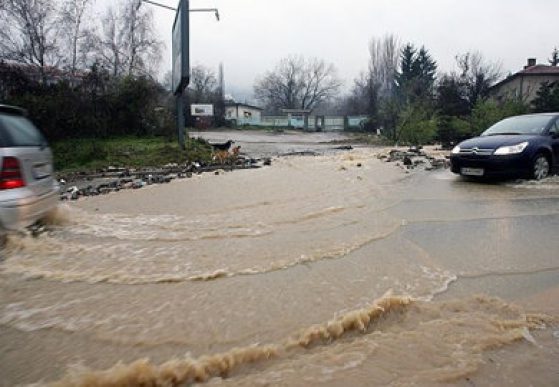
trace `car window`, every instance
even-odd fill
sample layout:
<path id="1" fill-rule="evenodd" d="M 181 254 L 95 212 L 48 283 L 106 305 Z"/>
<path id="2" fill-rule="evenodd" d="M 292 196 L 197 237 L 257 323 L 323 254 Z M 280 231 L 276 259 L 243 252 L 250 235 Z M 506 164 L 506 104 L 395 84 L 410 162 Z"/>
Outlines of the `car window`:
<path id="1" fill-rule="evenodd" d="M 497 123 L 485 131 L 482 136 L 505 134 L 542 134 L 550 122 L 550 117 L 545 115 L 535 115 L 529 116 L 519 116 L 506 119 Z"/>
<path id="2" fill-rule="evenodd" d="M 551 134 L 559 134 L 559 119 L 557 119 L 550 129 L 549 132 Z"/>
<path id="3" fill-rule="evenodd" d="M 33 124 L 33 123 L 23 116 L 6 114 L 0 114 L 0 145 L 3 147 L 34 147 L 46 144 L 45 138 Z"/>

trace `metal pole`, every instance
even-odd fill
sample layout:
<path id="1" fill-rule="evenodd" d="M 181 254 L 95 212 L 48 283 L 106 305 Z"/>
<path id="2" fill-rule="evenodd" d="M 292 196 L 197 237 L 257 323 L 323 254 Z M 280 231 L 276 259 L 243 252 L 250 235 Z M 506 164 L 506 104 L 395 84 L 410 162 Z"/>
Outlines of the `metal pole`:
<path id="1" fill-rule="evenodd" d="M 149 0 L 139 0 L 162 8 L 163 8 L 174 11 L 176 11 L 176 8 L 171 7 L 166 5 Z"/>
<path id="2" fill-rule="evenodd" d="M 138 4 L 136 8 L 139 8 L 141 2 L 145 2 L 150 4 L 156 6 L 170 10 L 175 11 L 176 11 L 176 8 L 150 0 L 138 0 Z M 215 16 L 218 21 L 220 20 L 219 10 L 216 8 L 203 8 L 201 9 L 190 9 L 189 12 L 212 12 L 216 15 Z"/>
<path id="3" fill-rule="evenodd" d="M 189 0 L 183 0 L 178 4 L 183 10 L 183 18 L 180 23 L 183 23 L 181 34 L 181 48 L 184 52 L 183 61 L 182 65 L 187 67 L 189 70 L 189 44 L 188 42 L 190 35 L 189 16 L 190 12 L 214 12 L 217 20 L 220 20 L 219 12 L 217 8 L 190 9 L 189 4 Z M 187 136 L 186 130 L 185 107 L 185 94 L 184 90 L 188 85 L 189 77 L 186 77 L 186 81 L 181 80 L 181 87 L 175 93 L 176 101 L 177 123 L 179 147 L 183 150 L 187 149 L 186 148 L 185 140 Z M 142 2 L 170 10 L 177 11 L 177 9 L 152 0 L 138 0 L 136 7 L 136 11 L 138 10 Z M 181 68 L 181 77 L 184 77 L 185 70 Z"/>
<path id="4" fill-rule="evenodd" d="M 186 123 L 185 122 L 185 115 L 184 106 L 185 108 L 184 99 L 185 101 L 184 94 L 182 91 L 176 95 L 177 120 L 178 136 L 178 141 L 181 149 L 184 150 L 186 149 L 185 143 L 185 139 L 186 135 L 185 130 Z"/>

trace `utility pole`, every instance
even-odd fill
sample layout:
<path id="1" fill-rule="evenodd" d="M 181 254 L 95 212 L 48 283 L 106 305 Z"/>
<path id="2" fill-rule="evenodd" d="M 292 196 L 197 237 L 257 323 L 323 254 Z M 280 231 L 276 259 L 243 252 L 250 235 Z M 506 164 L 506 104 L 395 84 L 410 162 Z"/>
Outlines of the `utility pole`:
<path id="1" fill-rule="evenodd" d="M 217 8 L 190 9 L 188 0 L 180 0 L 177 9 L 158 2 L 150 0 L 138 0 L 136 10 L 139 8 L 142 2 L 170 10 L 175 11 L 175 20 L 172 31 L 172 90 L 176 98 L 178 141 L 181 149 L 185 150 L 185 140 L 186 136 L 185 129 L 185 95 L 184 91 L 189 84 L 190 76 L 190 66 L 189 43 L 190 34 L 189 17 L 190 12 L 213 12 L 218 22 L 221 19 Z"/>
<path id="2" fill-rule="evenodd" d="M 185 98 L 184 91 L 188 85 L 190 80 L 189 33 L 189 0 L 180 0 L 172 30 L 172 90 L 176 97 L 177 130 L 178 136 L 178 141 L 181 149 L 185 150 L 185 140 L 186 136 L 185 129 L 186 125 L 185 114 Z"/>
<path id="3" fill-rule="evenodd" d="M 215 123 L 217 127 L 223 125 L 223 121 L 225 116 L 225 91 L 224 74 L 224 70 L 223 63 L 220 63 L 219 68 L 219 77 L 218 96 L 218 100 L 216 101 L 215 118 Z"/>

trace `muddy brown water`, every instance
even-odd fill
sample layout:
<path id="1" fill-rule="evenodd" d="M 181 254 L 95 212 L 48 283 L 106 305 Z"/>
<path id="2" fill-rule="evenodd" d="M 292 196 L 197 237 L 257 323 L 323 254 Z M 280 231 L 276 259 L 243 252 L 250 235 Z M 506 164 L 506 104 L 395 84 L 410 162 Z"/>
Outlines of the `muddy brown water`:
<path id="1" fill-rule="evenodd" d="M 34 383 L 64 386 L 185 385 L 204 382 L 214 385 L 525 385 L 557 386 L 559 382 L 559 179 L 555 177 L 543 182 L 513 182 L 485 184 L 461 180 L 446 171 L 406 173 L 395 165 L 379 162 L 376 149 L 357 149 L 350 152 L 328 152 L 318 157 L 286 157 L 275 160 L 270 168 L 201 176 L 165 185 L 85 199 L 62 207 L 50 221 L 49 232 L 37 238 L 11 234 L 0 267 L 0 383 L 7 386 Z M 298 144 L 318 141 L 301 135 Z"/>

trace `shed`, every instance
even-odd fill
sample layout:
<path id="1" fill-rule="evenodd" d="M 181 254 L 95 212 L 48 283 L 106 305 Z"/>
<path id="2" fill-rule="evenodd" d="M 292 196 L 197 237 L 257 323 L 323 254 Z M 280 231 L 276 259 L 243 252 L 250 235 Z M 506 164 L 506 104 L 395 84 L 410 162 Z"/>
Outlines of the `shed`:
<path id="1" fill-rule="evenodd" d="M 262 113 L 263 109 L 259 107 L 247 104 L 241 103 L 229 102 L 225 104 L 225 119 L 230 122 L 232 122 L 236 125 L 261 125 Z"/>

